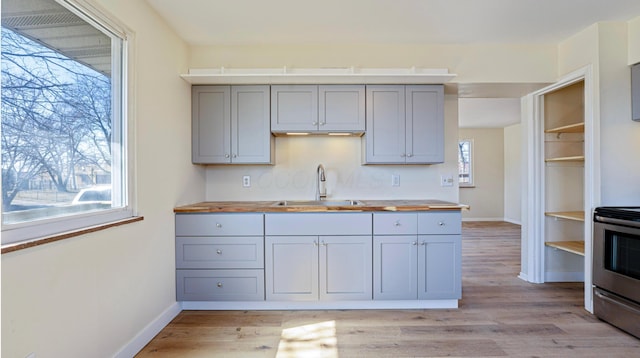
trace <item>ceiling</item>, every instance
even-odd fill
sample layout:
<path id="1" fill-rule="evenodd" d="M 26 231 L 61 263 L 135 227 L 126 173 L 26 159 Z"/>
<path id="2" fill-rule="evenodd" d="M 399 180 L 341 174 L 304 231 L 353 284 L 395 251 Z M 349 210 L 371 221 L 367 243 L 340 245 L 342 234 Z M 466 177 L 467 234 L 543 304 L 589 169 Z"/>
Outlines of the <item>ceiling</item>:
<path id="1" fill-rule="evenodd" d="M 382 0 L 324 0 L 320 1 L 286 0 L 188 0 L 184 1 L 166 0 L 146 0 L 177 32 L 187 42 L 194 45 L 236 44 L 357 43 L 438 44 L 503 43 L 558 43 L 594 23 L 602 21 L 625 21 L 640 15 L 640 1 L 636 0 Z"/>

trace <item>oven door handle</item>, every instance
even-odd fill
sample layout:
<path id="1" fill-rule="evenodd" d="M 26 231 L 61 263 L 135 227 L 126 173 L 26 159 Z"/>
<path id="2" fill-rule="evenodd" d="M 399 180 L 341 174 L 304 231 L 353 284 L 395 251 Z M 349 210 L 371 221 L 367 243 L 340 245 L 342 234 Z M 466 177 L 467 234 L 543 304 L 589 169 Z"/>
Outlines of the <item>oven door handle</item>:
<path id="1" fill-rule="evenodd" d="M 637 307 L 634 307 L 624 302 L 625 300 L 620 297 L 619 299 L 612 298 L 604 292 L 601 291 L 597 289 L 593 291 L 595 292 L 594 293 L 598 298 L 608 302 L 614 304 L 621 306 L 632 312 L 640 313 L 640 309 L 639 311 Z"/>
<path id="2" fill-rule="evenodd" d="M 595 221 L 598 222 L 608 223 L 613 224 L 631 227 L 638 228 L 640 228 L 640 222 L 633 221 L 627 220 L 616 219 L 614 218 L 604 217 L 596 215 L 595 217 Z"/>

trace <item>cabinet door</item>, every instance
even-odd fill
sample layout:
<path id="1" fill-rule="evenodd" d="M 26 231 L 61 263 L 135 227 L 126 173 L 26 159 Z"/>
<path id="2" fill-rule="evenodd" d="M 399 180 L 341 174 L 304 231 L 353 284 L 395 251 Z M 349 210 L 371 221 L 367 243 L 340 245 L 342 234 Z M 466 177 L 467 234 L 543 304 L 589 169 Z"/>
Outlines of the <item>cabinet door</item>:
<path id="1" fill-rule="evenodd" d="M 440 163 L 444 162 L 444 115 L 443 111 L 444 97 L 443 86 L 439 85 L 424 85 L 420 86 L 406 86 L 406 163 Z"/>
<path id="2" fill-rule="evenodd" d="M 413 299 L 417 299 L 417 265 L 417 236 L 374 236 L 373 258 L 373 265 L 374 269 L 373 278 L 374 291 L 373 294 L 374 300 L 392 300 Z"/>
<path id="3" fill-rule="evenodd" d="M 271 130 L 274 132 L 306 132 L 317 131 L 318 127 L 318 87 L 315 85 L 273 85 L 271 88 Z"/>
<path id="4" fill-rule="evenodd" d="M 230 86 L 192 86 L 192 162 L 197 164 L 222 163 L 229 163 L 231 160 L 231 138 L 230 133 L 231 113 Z"/>
<path id="5" fill-rule="evenodd" d="M 321 236 L 319 253 L 320 265 L 319 269 L 320 275 L 320 300 L 372 300 L 372 236 Z"/>
<path id="6" fill-rule="evenodd" d="M 404 86 L 392 85 L 366 86 L 366 125 L 367 131 L 364 138 L 366 148 L 365 157 L 365 163 L 370 164 L 381 164 L 404 163 L 406 154 L 405 147 L 405 91 Z"/>
<path id="7" fill-rule="evenodd" d="M 289 236 L 285 237 L 279 236 L 266 236 L 265 241 L 265 253 L 266 299 L 274 301 L 305 301 L 318 299 L 318 238 L 305 236 Z"/>
<path id="8" fill-rule="evenodd" d="M 418 264 L 418 299 L 461 299 L 461 235 L 419 235 Z"/>
<path id="9" fill-rule="evenodd" d="M 273 157 L 273 146 L 274 140 L 270 130 L 270 101 L 269 86 L 232 86 L 231 91 L 231 162 L 243 164 L 271 164 Z"/>
<path id="10" fill-rule="evenodd" d="M 319 97 L 319 131 L 326 132 L 364 132 L 365 128 L 365 89 L 364 85 L 323 85 L 318 87 Z"/>

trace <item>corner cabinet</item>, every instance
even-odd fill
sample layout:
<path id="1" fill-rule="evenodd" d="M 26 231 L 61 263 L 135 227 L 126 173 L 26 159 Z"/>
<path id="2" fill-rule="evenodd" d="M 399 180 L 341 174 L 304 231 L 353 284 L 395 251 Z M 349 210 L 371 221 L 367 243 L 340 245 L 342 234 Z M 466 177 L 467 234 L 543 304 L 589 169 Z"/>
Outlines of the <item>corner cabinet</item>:
<path id="1" fill-rule="evenodd" d="M 274 154 L 274 139 L 270 131 L 270 89 L 268 85 L 254 86 L 246 86 L 192 86 L 192 163 L 197 164 L 273 164 Z"/>
<path id="2" fill-rule="evenodd" d="M 271 85 L 271 130 L 275 133 L 350 133 L 365 132 L 365 85 Z"/>
<path id="3" fill-rule="evenodd" d="M 461 299 L 461 218 L 459 212 L 430 212 L 428 213 L 374 213 L 374 255 L 373 264 L 374 270 L 374 300 L 443 299 Z"/>
<path id="4" fill-rule="evenodd" d="M 367 131 L 363 139 L 363 163 L 368 164 L 431 164 L 444 162 L 444 87 L 440 85 L 416 85 L 412 86 L 396 85 L 371 85 L 366 87 L 366 125 Z"/>
<path id="5" fill-rule="evenodd" d="M 371 214 L 361 213 L 313 213 L 269 214 L 265 215 L 265 247 L 266 301 L 309 301 L 372 300 L 372 253 Z"/>

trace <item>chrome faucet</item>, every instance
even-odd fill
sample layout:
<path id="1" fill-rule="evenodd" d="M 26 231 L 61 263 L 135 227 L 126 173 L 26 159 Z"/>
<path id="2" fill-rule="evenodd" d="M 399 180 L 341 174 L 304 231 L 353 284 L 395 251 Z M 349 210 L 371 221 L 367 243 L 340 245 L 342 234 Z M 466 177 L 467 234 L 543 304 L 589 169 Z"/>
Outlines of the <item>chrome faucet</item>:
<path id="1" fill-rule="evenodd" d="M 316 200 L 325 200 L 327 196 L 326 193 L 326 184 L 325 169 L 323 165 L 319 164 L 317 168 L 316 183 Z"/>

